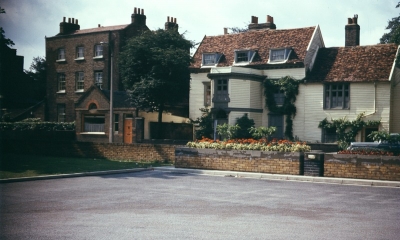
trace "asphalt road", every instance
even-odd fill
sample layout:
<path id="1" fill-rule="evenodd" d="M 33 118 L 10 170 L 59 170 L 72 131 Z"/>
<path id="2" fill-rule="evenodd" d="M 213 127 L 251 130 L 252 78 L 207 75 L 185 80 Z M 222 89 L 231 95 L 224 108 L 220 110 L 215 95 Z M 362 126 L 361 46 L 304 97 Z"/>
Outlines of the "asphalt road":
<path id="1" fill-rule="evenodd" d="M 155 171 L 135 173 L 8 183 L 0 184 L 0 239 L 363 239 L 400 239 L 400 189 L 364 186 L 355 186 L 267 180 L 183 174 Z"/>

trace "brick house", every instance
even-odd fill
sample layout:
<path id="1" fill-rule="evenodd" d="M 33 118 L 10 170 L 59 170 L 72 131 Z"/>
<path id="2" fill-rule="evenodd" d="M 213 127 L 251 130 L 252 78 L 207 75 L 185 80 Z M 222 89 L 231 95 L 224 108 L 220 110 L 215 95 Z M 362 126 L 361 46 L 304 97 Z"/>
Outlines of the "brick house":
<path id="1" fill-rule="evenodd" d="M 364 112 L 367 120 L 381 120 L 381 124 L 373 129 L 363 129 L 356 139 L 363 142 L 371 130 L 386 130 L 392 132 L 400 132 L 400 112 L 394 103 L 400 102 L 400 77 L 398 69 L 395 65 L 395 57 L 397 53 L 397 46 L 392 44 L 367 46 L 359 46 L 360 27 L 357 22 L 358 16 L 349 19 L 345 29 L 345 47 L 333 48 L 325 48 L 320 26 L 289 29 L 278 29 L 270 15 L 265 23 L 258 23 L 258 17 L 252 17 L 247 32 L 228 34 L 226 28 L 222 36 L 205 36 L 194 55 L 194 62 L 191 67 L 192 78 L 189 105 L 189 117 L 196 120 L 201 114 L 200 108 L 210 108 L 214 119 L 214 124 L 226 123 L 235 124 L 237 119 L 246 114 L 254 121 L 256 126 L 277 126 L 276 138 L 284 138 L 285 116 L 269 111 L 265 102 L 263 79 L 278 79 L 288 76 L 300 81 L 299 90 L 295 104 L 297 111 L 293 121 L 293 136 L 305 141 L 316 142 L 329 142 L 326 134 L 318 127 L 320 120 L 342 118 L 355 119 L 357 115 Z M 276 103 L 284 97 L 284 92 L 274 93 Z"/>
<path id="2" fill-rule="evenodd" d="M 60 31 L 56 36 L 46 37 L 46 57 L 48 65 L 47 76 L 47 89 L 48 117 L 50 121 L 69 122 L 75 121 L 77 141 L 85 141 L 106 142 L 111 138 L 113 142 L 122 142 L 129 143 L 149 138 L 149 126 L 153 118 L 153 113 L 138 112 L 134 106 L 130 106 L 127 94 L 124 90 L 121 82 L 118 64 L 120 53 L 127 39 L 137 36 L 149 29 L 146 24 L 146 16 L 143 9 L 134 8 L 130 24 L 111 26 L 103 26 L 99 24 L 97 28 L 81 29 L 77 19 L 71 18 L 67 21 L 65 16 L 60 24 Z M 186 121 L 185 117 L 166 114 L 164 121 L 174 121 L 179 122 Z M 165 28 L 177 26 L 176 19 L 168 18 Z M 113 93 L 113 115 L 110 119 L 110 92 L 111 88 Z M 114 132 L 110 138 L 110 132 Z"/>

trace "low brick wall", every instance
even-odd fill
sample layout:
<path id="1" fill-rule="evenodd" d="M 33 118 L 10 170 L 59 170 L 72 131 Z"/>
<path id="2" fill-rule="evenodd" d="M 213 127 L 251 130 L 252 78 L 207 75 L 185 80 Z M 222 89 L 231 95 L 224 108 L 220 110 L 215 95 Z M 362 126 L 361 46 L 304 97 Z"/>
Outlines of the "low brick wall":
<path id="1" fill-rule="evenodd" d="M 280 174 L 300 175 L 300 163 L 304 155 L 301 153 L 290 153 L 268 152 L 245 150 L 226 150 L 204 149 L 198 149 L 183 147 L 177 147 L 175 151 L 175 167 L 180 168 L 195 168 L 202 169 L 225 170 L 235 171 L 254 172 Z"/>
<path id="2" fill-rule="evenodd" d="M 364 179 L 387 180 L 400 181 L 400 157 L 380 156 L 353 155 L 349 154 L 338 154 L 326 153 L 324 163 L 324 177 L 332 177 L 353 178 Z"/>
<path id="3" fill-rule="evenodd" d="M 114 160 L 133 161 L 152 161 L 156 160 L 173 162 L 175 158 L 175 145 L 163 144 L 142 144 L 102 143 L 81 142 L 73 141 L 64 142 L 34 141 L 25 141 L 3 140 L 1 144 L 1 152 L 6 153 L 28 154 L 33 155 L 48 156 L 71 157 L 100 158 L 105 158 Z"/>

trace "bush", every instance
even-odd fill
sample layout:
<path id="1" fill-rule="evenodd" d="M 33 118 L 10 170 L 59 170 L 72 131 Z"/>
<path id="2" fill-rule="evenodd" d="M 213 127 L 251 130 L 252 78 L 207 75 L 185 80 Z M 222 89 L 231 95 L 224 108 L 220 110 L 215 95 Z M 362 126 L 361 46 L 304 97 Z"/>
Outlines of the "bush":
<path id="1" fill-rule="evenodd" d="M 237 130 L 235 136 L 235 138 L 251 138 L 252 136 L 252 135 L 249 131 L 250 129 L 254 127 L 255 123 L 253 119 L 249 119 L 248 116 L 247 112 L 246 114 L 239 118 L 236 118 L 236 123 L 239 127 L 240 129 Z"/>
<path id="2" fill-rule="evenodd" d="M 29 122 L 22 121 L 20 122 L 0 122 L 0 131 L 10 130 L 19 131 L 32 131 L 36 130 L 41 131 L 74 131 L 75 129 L 75 122 L 37 122 L 39 121 Z"/>
<path id="3" fill-rule="evenodd" d="M 222 149 L 247 150 L 273 151 L 284 152 L 304 152 L 311 151 L 311 147 L 304 142 L 292 142 L 288 140 L 279 140 L 279 141 L 275 139 L 271 141 L 267 141 L 266 139 L 257 140 L 253 139 L 236 139 L 224 141 L 215 140 L 205 138 L 192 142 L 188 142 L 186 146 L 193 148 L 199 148 Z"/>
<path id="4" fill-rule="evenodd" d="M 200 139 L 203 137 L 212 138 L 214 130 L 213 129 L 213 123 L 212 114 L 211 114 L 209 109 L 203 108 L 201 108 L 200 111 L 202 112 L 202 116 L 201 117 L 196 119 L 197 120 L 191 120 L 192 123 L 198 125 L 198 127 L 195 132 L 196 134 L 196 139 Z"/>

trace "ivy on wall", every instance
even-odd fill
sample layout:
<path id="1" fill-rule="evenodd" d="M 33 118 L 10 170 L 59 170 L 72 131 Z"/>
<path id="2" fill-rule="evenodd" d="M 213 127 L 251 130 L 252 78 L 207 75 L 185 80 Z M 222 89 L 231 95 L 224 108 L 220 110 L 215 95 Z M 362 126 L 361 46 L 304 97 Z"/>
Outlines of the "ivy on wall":
<path id="1" fill-rule="evenodd" d="M 350 143 L 355 141 L 356 136 L 362 128 L 367 127 L 378 126 L 381 121 L 379 120 L 374 120 L 364 121 L 365 113 L 360 113 L 355 120 L 350 121 L 345 117 L 338 119 L 332 119 L 329 122 L 326 118 L 320 122 L 318 127 L 323 129 L 332 130 L 336 130 L 338 146 L 342 149 L 346 149 L 350 144 Z"/>
<path id="2" fill-rule="evenodd" d="M 296 114 L 296 108 L 295 104 L 296 98 L 298 94 L 299 83 L 300 81 L 294 79 L 288 76 L 277 79 L 268 79 L 264 80 L 264 94 L 266 98 L 266 104 L 270 112 L 285 115 L 286 117 L 285 137 L 293 141 L 293 119 Z M 284 101 L 282 105 L 278 106 L 273 95 L 278 92 L 281 91 L 284 93 Z"/>

